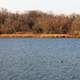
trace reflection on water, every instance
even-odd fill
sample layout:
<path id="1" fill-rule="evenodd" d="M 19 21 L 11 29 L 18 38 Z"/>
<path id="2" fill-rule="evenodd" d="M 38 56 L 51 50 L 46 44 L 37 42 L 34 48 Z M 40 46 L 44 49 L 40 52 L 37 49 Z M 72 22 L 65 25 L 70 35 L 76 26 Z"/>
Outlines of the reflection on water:
<path id="1" fill-rule="evenodd" d="M 21 38 L 16 39 L 10 38 L 12 39 L 5 38 L 7 39 L 1 38 L 0 41 L 0 80 L 80 80 L 80 39 L 56 39 L 58 38 L 52 39 L 35 39 L 30 38 L 20 39 Z"/>

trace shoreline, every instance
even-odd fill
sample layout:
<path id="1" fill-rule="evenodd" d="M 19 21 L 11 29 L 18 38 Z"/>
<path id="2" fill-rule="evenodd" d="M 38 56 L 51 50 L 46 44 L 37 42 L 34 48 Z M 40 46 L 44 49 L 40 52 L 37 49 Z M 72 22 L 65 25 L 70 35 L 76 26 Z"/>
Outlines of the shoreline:
<path id="1" fill-rule="evenodd" d="M 21 33 L 23 34 L 18 33 L 16 34 L 0 34 L 0 38 L 80 38 L 80 35 L 74 34 L 37 34 L 29 33 L 31 34 L 25 33 Z"/>

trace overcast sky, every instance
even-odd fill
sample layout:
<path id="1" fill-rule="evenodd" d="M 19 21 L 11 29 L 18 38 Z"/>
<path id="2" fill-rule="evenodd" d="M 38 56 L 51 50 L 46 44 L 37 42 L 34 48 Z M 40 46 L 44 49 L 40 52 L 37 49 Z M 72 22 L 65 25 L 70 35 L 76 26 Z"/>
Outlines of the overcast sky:
<path id="1" fill-rule="evenodd" d="M 36 10 L 47 11 L 51 12 L 52 11 L 54 13 L 63 13 L 67 14 L 74 13 L 80 13 L 80 0 L 0 0 L 0 8 L 7 8 L 9 10 L 13 11 L 20 10 L 18 11 L 31 10 Z"/>

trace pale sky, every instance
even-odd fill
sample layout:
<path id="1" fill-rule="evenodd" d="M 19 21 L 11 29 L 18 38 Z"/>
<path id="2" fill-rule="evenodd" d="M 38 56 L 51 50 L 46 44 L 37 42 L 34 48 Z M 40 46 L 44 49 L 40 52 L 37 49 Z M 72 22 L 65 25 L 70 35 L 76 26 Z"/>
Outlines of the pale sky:
<path id="1" fill-rule="evenodd" d="M 6 8 L 11 11 L 22 11 L 27 10 L 25 11 L 30 10 L 36 10 L 47 11 L 55 13 L 57 13 L 61 14 L 62 13 L 67 14 L 76 13 L 80 13 L 80 0 L 0 0 L 0 8 Z"/>

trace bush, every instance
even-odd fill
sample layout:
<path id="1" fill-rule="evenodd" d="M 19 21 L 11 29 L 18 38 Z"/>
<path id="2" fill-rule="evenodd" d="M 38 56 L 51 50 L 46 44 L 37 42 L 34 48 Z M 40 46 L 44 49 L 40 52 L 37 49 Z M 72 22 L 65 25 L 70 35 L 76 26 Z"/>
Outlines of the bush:
<path id="1" fill-rule="evenodd" d="M 77 14 L 73 15 L 73 14 L 69 16 L 61 15 L 56 15 L 48 14 L 38 11 L 29 11 L 31 12 L 21 14 L 17 13 L 13 13 L 9 12 L 5 9 L 2 9 L 0 12 L 0 34 L 9 33 L 25 32 L 36 33 L 41 33 L 56 34 L 54 33 L 59 34 L 69 34 L 67 33 L 76 34 L 80 34 L 80 15 L 75 15 Z"/>

